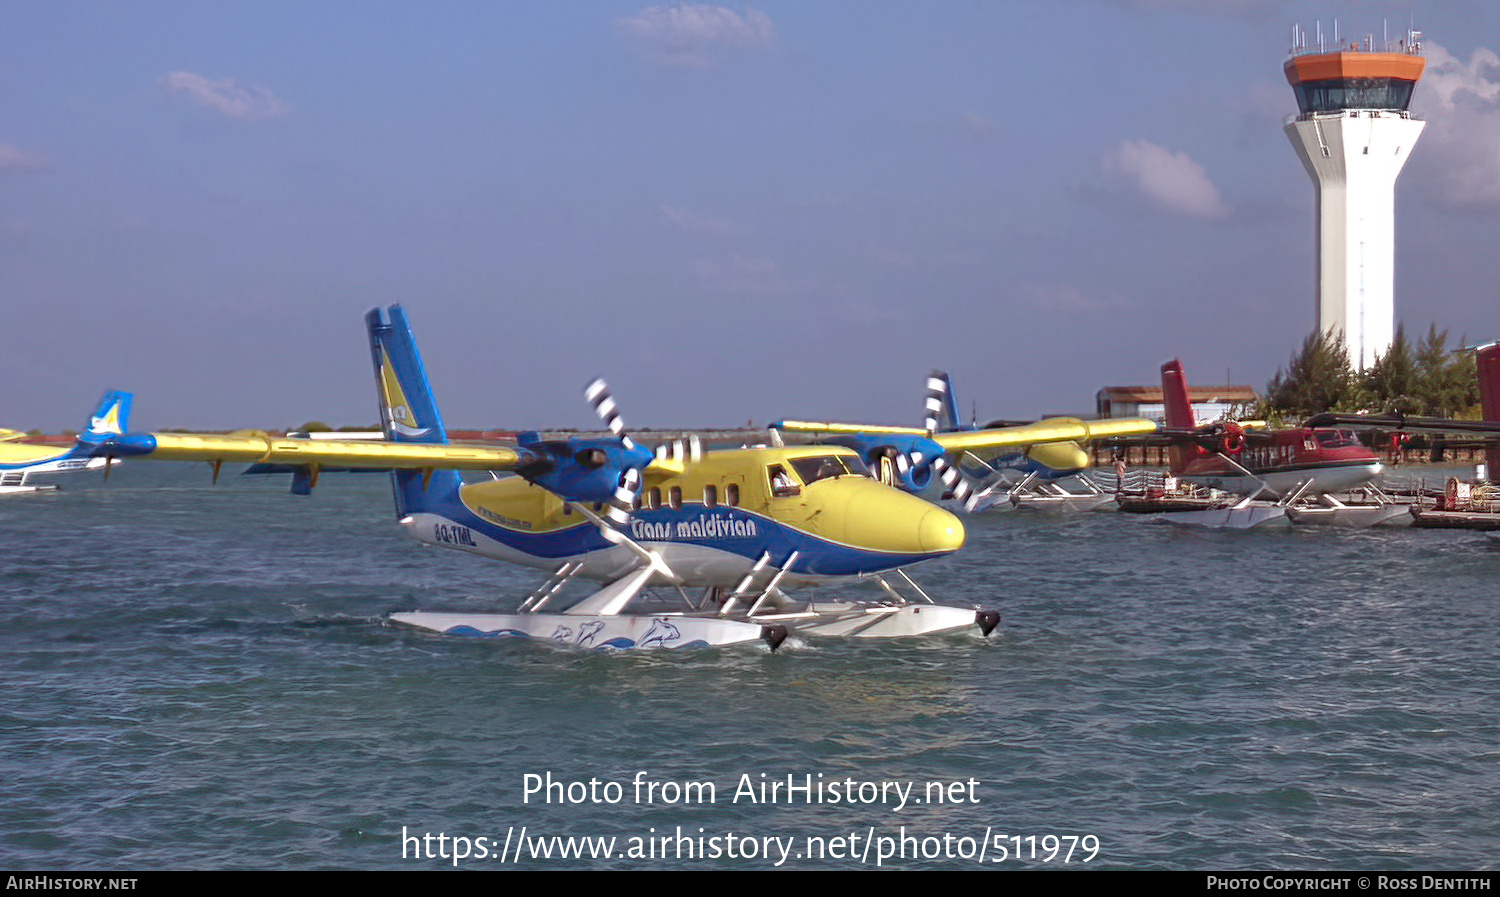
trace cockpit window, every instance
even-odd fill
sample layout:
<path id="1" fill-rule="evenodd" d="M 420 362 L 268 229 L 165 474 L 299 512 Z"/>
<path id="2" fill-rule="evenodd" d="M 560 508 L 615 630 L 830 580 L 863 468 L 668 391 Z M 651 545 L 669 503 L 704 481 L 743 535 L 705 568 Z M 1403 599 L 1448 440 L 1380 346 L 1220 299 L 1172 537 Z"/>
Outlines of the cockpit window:
<path id="1" fill-rule="evenodd" d="M 801 486 L 795 483 L 782 465 L 776 464 L 768 466 L 767 473 L 773 497 L 788 497 L 800 494 Z"/>
<path id="2" fill-rule="evenodd" d="M 1356 447 L 1360 445 L 1359 441 L 1352 431 L 1342 430 L 1315 430 L 1314 434 L 1321 448 L 1333 448 Z"/>
<path id="3" fill-rule="evenodd" d="M 835 455 L 792 458 L 790 462 L 804 484 L 810 484 L 823 479 L 849 475 L 868 476 L 867 470 L 858 458 Z"/>

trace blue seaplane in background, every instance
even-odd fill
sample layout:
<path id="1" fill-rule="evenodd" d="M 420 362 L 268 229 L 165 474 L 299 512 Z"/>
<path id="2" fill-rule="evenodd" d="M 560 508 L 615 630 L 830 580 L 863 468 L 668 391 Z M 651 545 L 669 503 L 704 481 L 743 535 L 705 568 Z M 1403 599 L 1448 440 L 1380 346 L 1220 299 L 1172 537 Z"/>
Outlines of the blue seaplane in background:
<path id="1" fill-rule="evenodd" d="M 770 424 L 774 430 L 813 434 L 820 444 L 844 446 L 858 453 L 878 481 L 914 494 L 929 494 L 940 482 L 943 496 L 952 499 L 955 506 L 972 513 L 1001 507 L 1024 506 L 1051 509 L 1085 510 L 1109 502 L 1113 497 L 1099 493 L 1075 494 L 1062 489 L 1055 481 L 1085 471 L 1091 464 L 1083 443 L 1098 439 L 1155 433 L 1159 425 L 1142 417 L 1086 421 L 1073 418 L 1051 418 L 1034 422 L 995 421 L 983 427 L 961 423 L 951 379 L 944 371 L 934 371 L 928 376 L 922 428 L 893 426 L 785 420 Z"/>
<path id="2" fill-rule="evenodd" d="M 25 442 L 25 434 L 10 430 L 0 430 L 0 495 L 55 490 L 56 484 L 31 482 L 32 475 L 82 471 L 104 468 L 107 477 L 113 458 L 97 451 L 103 442 L 126 431 L 132 400 L 131 393 L 112 391 L 104 395 L 96 411 L 72 446 L 64 447 Z"/>

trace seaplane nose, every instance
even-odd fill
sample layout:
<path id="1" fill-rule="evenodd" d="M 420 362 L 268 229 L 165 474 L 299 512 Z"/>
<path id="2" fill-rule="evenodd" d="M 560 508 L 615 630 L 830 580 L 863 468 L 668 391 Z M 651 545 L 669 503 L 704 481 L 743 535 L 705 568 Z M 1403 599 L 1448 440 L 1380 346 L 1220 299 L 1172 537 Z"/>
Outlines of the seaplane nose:
<path id="1" fill-rule="evenodd" d="M 932 555 L 956 551 L 964 544 L 964 525 L 957 516 L 918 497 L 864 479 L 844 478 L 839 481 L 848 498 L 847 512 L 844 516 L 843 539 L 852 544 L 879 551 L 908 555 Z"/>
<path id="2" fill-rule="evenodd" d="M 955 551 L 963 546 L 965 539 L 965 529 L 959 518 L 954 514 L 940 507 L 933 506 L 922 517 L 918 526 L 918 542 L 925 553 L 946 553 Z"/>

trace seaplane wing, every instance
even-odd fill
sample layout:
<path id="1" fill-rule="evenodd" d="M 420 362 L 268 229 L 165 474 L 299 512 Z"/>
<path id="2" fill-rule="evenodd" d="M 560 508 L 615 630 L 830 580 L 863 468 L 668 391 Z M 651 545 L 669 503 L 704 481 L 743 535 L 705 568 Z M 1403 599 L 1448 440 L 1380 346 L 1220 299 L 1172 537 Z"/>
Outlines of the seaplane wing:
<path id="1" fill-rule="evenodd" d="M 789 420 L 770 423 L 771 428 L 789 432 L 802 432 L 814 434 L 840 435 L 847 434 L 885 434 L 926 436 L 928 431 L 922 428 L 830 422 L 820 422 Z"/>
<path id="2" fill-rule="evenodd" d="M 949 452 L 1025 446 L 1054 442 L 1079 442 L 1123 436 L 1155 433 L 1159 425 L 1145 418 L 1115 419 L 1086 421 L 1074 418 L 1053 418 L 1040 421 L 1009 426 L 939 432 L 934 433 L 922 428 L 790 420 L 774 422 L 771 426 L 784 431 L 829 435 L 889 435 L 926 437 Z"/>
<path id="3" fill-rule="evenodd" d="M 1476 435 L 1500 439 L 1500 420 L 1465 420 L 1401 415 L 1373 415 L 1329 413 L 1317 414 L 1306 421 L 1307 427 L 1339 427 L 1373 429 L 1406 432 L 1431 432 Z"/>
<path id="4" fill-rule="evenodd" d="M 439 445 L 367 440 L 315 440 L 272 436 L 264 433 L 244 432 L 229 434 L 139 433 L 115 439 L 109 447 L 115 457 L 146 457 L 154 460 L 276 464 L 349 468 L 402 469 L 513 470 L 533 459 L 528 454 L 509 447 L 454 444 Z"/>
<path id="5" fill-rule="evenodd" d="M 1072 418 L 1055 418 L 1012 427 L 935 433 L 930 438 L 949 452 L 971 451 L 993 448 L 1015 447 L 1057 442 L 1084 442 L 1116 437 L 1154 433 L 1157 429 L 1157 423 L 1143 418 L 1124 418 L 1086 421 Z"/>

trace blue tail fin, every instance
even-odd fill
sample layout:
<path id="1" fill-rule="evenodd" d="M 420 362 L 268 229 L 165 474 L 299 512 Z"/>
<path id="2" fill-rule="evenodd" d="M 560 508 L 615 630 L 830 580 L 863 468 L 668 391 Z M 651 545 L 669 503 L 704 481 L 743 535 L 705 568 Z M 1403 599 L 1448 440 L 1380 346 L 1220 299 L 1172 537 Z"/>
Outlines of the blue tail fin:
<path id="1" fill-rule="evenodd" d="M 384 320 L 380 309 L 373 309 L 366 316 L 381 418 L 386 438 L 398 442 L 445 444 L 449 441 L 404 310 L 398 305 L 389 308 L 389 324 Z M 435 504 L 455 497 L 462 482 L 457 472 L 449 470 L 419 471 L 404 470 L 392 472 L 397 512 L 400 517 L 426 510 Z"/>
<path id="2" fill-rule="evenodd" d="M 129 417 L 134 396 L 130 392 L 110 391 L 103 396 L 97 409 L 78 439 L 80 447 L 89 447 L 105 441 L 111 437 L 122 435 L 128 431 Z"/>
<path id="3" fill-rule="evenodd" d="M 447 443 L 446 434 L 406 314 L 398 304 L 389 308 L 390 323 L 383 323 L 380 309 L 373 309 L 366 316 L 375 371 L 382 423 L 387 438 L 394 441 L 439 444 Z"/>

